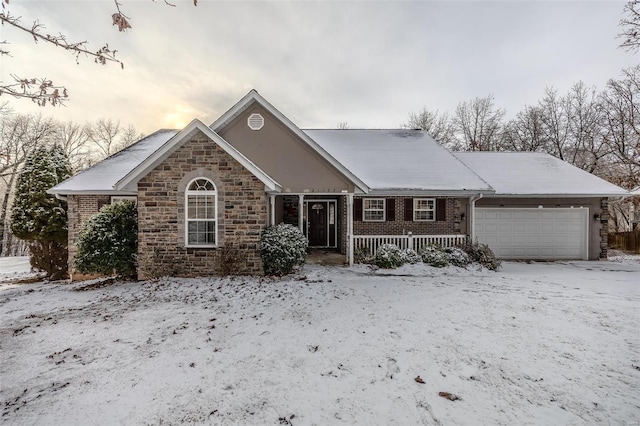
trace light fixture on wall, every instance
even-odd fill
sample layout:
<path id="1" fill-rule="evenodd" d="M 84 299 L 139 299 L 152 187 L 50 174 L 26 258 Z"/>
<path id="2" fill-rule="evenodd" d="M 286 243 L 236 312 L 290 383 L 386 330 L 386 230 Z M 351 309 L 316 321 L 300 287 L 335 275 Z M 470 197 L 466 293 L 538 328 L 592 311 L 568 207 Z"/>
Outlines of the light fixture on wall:
<path id="1" fill-rule="evenodd" d="M 597 221 L 601 219 L 601 215 L 599 213 L 595 213 L 593 216 L 594 220 Z"/>
<path id="2" fill-rule="evenodd" d="M 465 218 L 465 213 L 461 213 L 460 216 L 461 220 L 464 220 Z"/>

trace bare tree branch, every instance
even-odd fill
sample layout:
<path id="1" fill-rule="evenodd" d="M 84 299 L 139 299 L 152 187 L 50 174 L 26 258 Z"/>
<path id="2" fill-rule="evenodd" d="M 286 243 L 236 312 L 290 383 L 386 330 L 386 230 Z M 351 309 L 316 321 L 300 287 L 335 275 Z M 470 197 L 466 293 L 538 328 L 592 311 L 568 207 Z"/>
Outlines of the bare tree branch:
<path id="1" fill-rule="evenodd" d="M 7 94 L 17 98 L 28 98 L 40 106 L 44 106 L 48 103 L 53 106 L 62 105 L 64 101 L 68 98 L 68 94 L 66 88 L 54 85 L 52 81 L 45 78 L 39 79 L 34 78 L 28 79 L 24 78 L 20 78 L 12 74 L 11 76 L 16 83 L 0 85 L 0 95 Z"/>
<path id="2" fill-rule="evenodd" d="M 124 65 L 120 60 L 115 58 L 117 50 L 111 50 L 107 44 L 95 52 L 89 51 L 86 47 L 87 41 L 73 43 L 69 43 L 64 35 L 60 33 L 56 36 L 40 32 L 46 28 L 36 20 L 30 28 L 20 23 L 20 17 L 13 17 L 7 12 L 4 11 L 0 13 L 0 21 L 4 24 L 6 23 L 25 32 L 31 34 L 35 42 L 44 41 L 71 52 L 75 56 L 77 64 L 79 61 L 79 56 L 83 54 L 86 56 L 93 57 L 95 62 L 103 65 L 109 62 L 119 63 L 123 69 Z"/>
<path id="3" fill-rule="evenodd" d="M 617 38 L 621 39 L 624 41 L 618 46 L 624 49 L 636 53 L 640 51 L 640 0 L 631 0 L 623 7 L 623 12 L 626 16 L 619 22 L 620 27 L 622 27 L 622 31 L 618 34 Z"/>

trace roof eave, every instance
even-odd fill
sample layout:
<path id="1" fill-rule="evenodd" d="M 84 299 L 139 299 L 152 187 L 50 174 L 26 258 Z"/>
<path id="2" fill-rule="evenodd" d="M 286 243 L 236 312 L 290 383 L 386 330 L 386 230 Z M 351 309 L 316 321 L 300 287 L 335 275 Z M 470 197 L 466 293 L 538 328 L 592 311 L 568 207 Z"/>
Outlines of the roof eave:
<path id="1" fill-rule="evenodd" d="M 107 190 L 75 190 L 55 189 L 55 187 L 45 191 L 49 194 L 54 195 L 137 195 L 137 191 L 121 190 Z"/>
<path id="2" fill-rule="evenodd" d="M 536 193 L 502 193 L 496 192 L 488 196 L 492 197 L 509 198 L 602 198 L 621 197 L 625 197 L 630 194 L 618 193 L 551 193 L 553 194 L 544 193 L 540 194 Z"/>
<path id="3" fill-rule="evenodd" d="M 482 189 L 442 189 L 404 188 L 372 188 L 367 195 L 394 196 L 392 195 L 411 196 L 464 196 L 466 197 L 480 194 L 487 195 L 491 195 L 495 192 L 491 189 L 484 188 Z"/>

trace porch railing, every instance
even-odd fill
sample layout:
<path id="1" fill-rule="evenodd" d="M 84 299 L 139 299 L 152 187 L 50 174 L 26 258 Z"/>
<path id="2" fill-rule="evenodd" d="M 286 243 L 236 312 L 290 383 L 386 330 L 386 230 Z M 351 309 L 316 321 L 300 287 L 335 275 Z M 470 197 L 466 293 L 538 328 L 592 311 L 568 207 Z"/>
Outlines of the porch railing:
<path id="1" fill-rule="evenodd" d="M 402 249 L 410 248 L 418 252 L 425 246 L 437 244 L 444 247 L 455 246 L 464 243 L 467 238 L 465 234 L 445 235 L 416 235 L 408 234 L 406 235 L 386 235 L 364 236 L 353 236 L 353 242 L 354 252 L 361 250 L 366 252 L 368 255 L 375 256 L 378 248 L 385 244 L 393 244 Z"/>

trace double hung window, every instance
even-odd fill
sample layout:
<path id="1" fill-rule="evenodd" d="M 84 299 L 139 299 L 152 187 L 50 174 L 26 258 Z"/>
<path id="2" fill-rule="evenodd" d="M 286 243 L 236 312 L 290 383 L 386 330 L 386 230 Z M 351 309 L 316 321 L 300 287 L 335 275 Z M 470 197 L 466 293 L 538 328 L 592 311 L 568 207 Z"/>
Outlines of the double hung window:
<path id="1" fill-rule="evenodd" d="M 186 246 L 215 247 L 217 243 L 217 194 L 215 186 L 211 180 L 204 178 L 196 178 L 190 182 L 185 193 L 186 241 Z"/>

